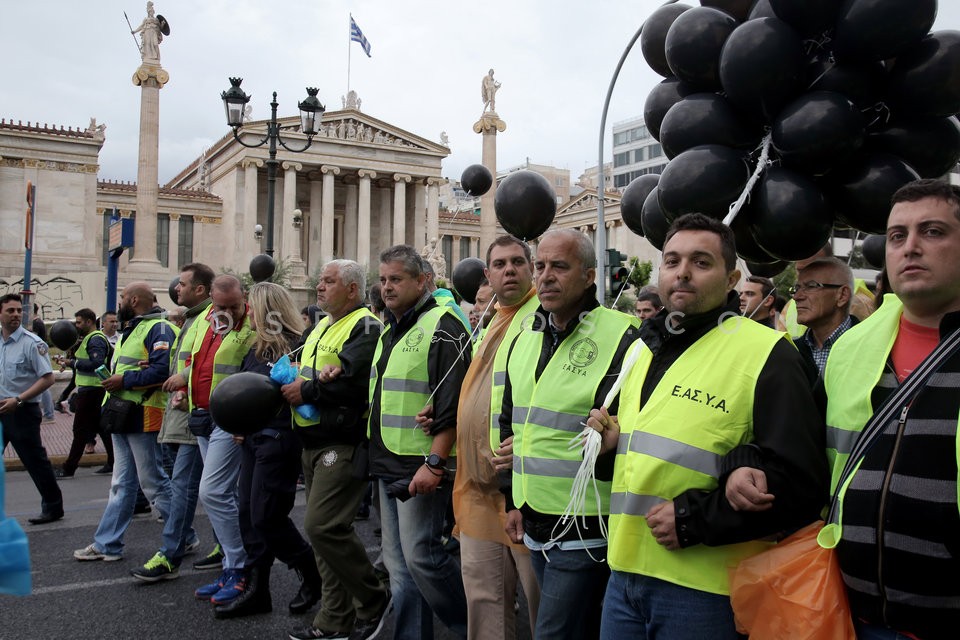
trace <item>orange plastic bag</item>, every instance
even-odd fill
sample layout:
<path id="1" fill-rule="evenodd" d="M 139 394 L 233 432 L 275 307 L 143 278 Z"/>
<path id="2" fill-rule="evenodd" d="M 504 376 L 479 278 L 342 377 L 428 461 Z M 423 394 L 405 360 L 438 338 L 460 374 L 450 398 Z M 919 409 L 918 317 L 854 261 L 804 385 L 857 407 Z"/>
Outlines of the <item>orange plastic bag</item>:
<path id="1" fill-rule="evenodd" d="M 731 599 L 738 631 L 749 635 L 752 640 L 852 640 L 856 639 L 845 589 L 834 550 L 822 548 L 817 542 L 817 536 L 824 523 L 820 520 L 798 531 L 767 551 L 746 559 L 731 573 Z"/>

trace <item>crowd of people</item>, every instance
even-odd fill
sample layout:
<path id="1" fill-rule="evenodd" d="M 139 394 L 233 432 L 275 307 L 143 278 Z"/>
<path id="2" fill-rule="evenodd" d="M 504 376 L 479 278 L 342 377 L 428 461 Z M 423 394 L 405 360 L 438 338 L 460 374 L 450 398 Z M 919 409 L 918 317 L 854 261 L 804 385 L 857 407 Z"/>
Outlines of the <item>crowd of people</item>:
<path id="1" fill-rule="evenodd" d="M 308 328 L 285 288 L 262 282 L 245 292 L 239 280 L 197 262 L 183 266 L 177 287 L 181 324 L 172 323 L 145 282 L 125 286 L 118 312 L 120 340 L 113 345 L 88 308 L 75 314 L 80 340 L 62 364 L 76 371 L 76 441 L 60 475 L 71 476 L 86 443 L 97 434 L 112 442 L 112 477 L 108 502 L 91 544 L 73 553 L 78 561 L 120 561 L 140 488 L 165 523 L 156 554 L 130 573 L 145 583 L 176 579 L 185 556 L 200 545 L 192 521 L 199 502 L 213 525 L 214 549 L 194 566 L 220 569 L 218 578 L 194 592 L 220 619 L 270 612 L 270 570 L 277 561 L 298 572 L 300 587 L 287 606 L 295 614 L 317 609 L 309 626 L 288 631 L 289 638 L 375 638 L 392 611 L 396 639 L 432 639 L 434 616 L 456 636 L 478 640 L 515 638 L 521 589 L 534 639 L 597 638 L 734 639 L 740 636 L 730 598 L 730 569 L 829 512 L 835 546 L 858 638 L 952 638 L 960 620 L 958 469 L 960 286 L 960 187 L 923 179 L 897 190 L 888 219 L 883 296 L 875 296 L 828 247 L 797 265 L 789 300 L 766 277 L 741 277 L 732 230 L 712 218 L 692 213 L 674 220 L 666 236 L 657 286 L 638 290 L 633 315 L 597 303 L 595 249 L 577 230 L 548 230 L 533 256 L 527 243 L 507 235 L 492 242 L 472 312 L 467 316 L 413 247 L 398 244 L 379 255 L 379 282 L 368 288 L 365 267 L 346 259 L 324 264 L 316 289 L 321 319 Z M 63 518 L 63 498 L 39 438 L 39 395 L 54 382 L 45 342 L 20 327 L 20 298 L 0 297 L 0 407 L 5 443 L 12 442 L 43 497 L 36 525 Z M 273 418 L 241 437 L 222 430 L 210 412 L 210 397 L 225 378 L 245 371 L 264 374 L 285 354 L 299 363 L 298 379 L 280 388 L 286 404 Z M 371 482 L 382 531 L 383 577 L 361 544 L 353 525 Z M 585 428 L 597 431 L 600 445 L 584 486 L 584 448 L 570 445 Z M 302 524 L 290 518 L 301 473 L 307 500 Z M 926 376 L 922 385 L 910 385 L 915 370 Z"/>

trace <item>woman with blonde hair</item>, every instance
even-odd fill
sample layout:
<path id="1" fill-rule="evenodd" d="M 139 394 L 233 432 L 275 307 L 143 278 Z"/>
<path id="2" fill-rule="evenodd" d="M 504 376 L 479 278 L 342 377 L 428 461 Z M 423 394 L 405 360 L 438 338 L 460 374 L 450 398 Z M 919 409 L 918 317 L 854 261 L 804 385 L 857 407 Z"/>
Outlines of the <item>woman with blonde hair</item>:
<path id="1" fill-rule="evenodd" d="M 290 613 L 302 613 L 316 604 L 321 594 L 321 581 L 311 546 L 306 542 L 289 516 L 294 504 L 297 478 L 301 472 L 301 443 L 293 432 L 289 405 L 284 404 L 282 409 L 270 422 L 248 436 L 242 438 L 241 469 L 238 483 L 240 526 L 247 557 L 246 570 L 250 578 L 245 591 L 230 603 L 216 608 L 214 613 L 219 619 L 271 612 L 272 606 L 269 585 L 270 568 L 275 558 L 297 571 L 301 581 L 300 589 L 289 605 Z M 264 282 L 253 285 L 248 295 L 252 324 L 256 332 L 256 342 L 242 363 L 241 370 L 269 376 L 271 366 L 280 357 L 291 352 L 298 343 L 304 327 L 299 311 L 286 289 L 273 283 Z"/>

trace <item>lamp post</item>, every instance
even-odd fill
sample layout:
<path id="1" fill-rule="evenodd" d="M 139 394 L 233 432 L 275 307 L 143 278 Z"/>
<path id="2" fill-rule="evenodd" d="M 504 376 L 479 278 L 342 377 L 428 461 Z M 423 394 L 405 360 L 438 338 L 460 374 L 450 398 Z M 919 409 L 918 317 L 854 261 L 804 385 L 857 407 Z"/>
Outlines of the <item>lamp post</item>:
<path id="1" fill-rule="evenodd" d="M 271 116 L 268 122 L 266 135 L 257 143 L 251 144 L 244 142 L 238 135 L 243 124 L 244 108 L 251 97 L 243 92 L 240 86 L 243 78 L 228 78 L 232 86 L 221 94 L 225 109 L 227 122 L 232 129 L 235 140 L 243 146 L 250 148 L 256 148 L 268 144 L 267 174 L 268 180 L 267 200 L 266 243 L 265 253 L 272 257 L 273 253 L 275 188 L 278 162 L 277 157 L 277 143 L 289 151 L 295 153 L 306 151 L 311 145 L 325 108 L 317 98 L 318 89 L 307 87 L 308 97 L 298 104 L 301 118 L 301 132 L 307 135 L 306 144 L 301 148 L 293 148 L 281 138 L 277 115 L 277 93 L 273 91 L 273 99 L 271 103 Z"/>

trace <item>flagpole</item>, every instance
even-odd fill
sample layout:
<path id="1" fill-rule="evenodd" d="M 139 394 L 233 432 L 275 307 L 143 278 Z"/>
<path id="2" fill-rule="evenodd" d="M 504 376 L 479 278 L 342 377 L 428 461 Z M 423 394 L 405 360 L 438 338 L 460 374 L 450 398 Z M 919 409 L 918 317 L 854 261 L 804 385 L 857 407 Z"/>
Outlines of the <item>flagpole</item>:
<path id="1" fill-rule="evenodd" d="M 349 94 L 350 88 L 350 76 L 351 56 L 352 28 L 353 21 L 352 16 L 352 12 L 350 15 L 350 23 L 348 26 L 348 63 L 347 86 L 347 94 Z"/>

